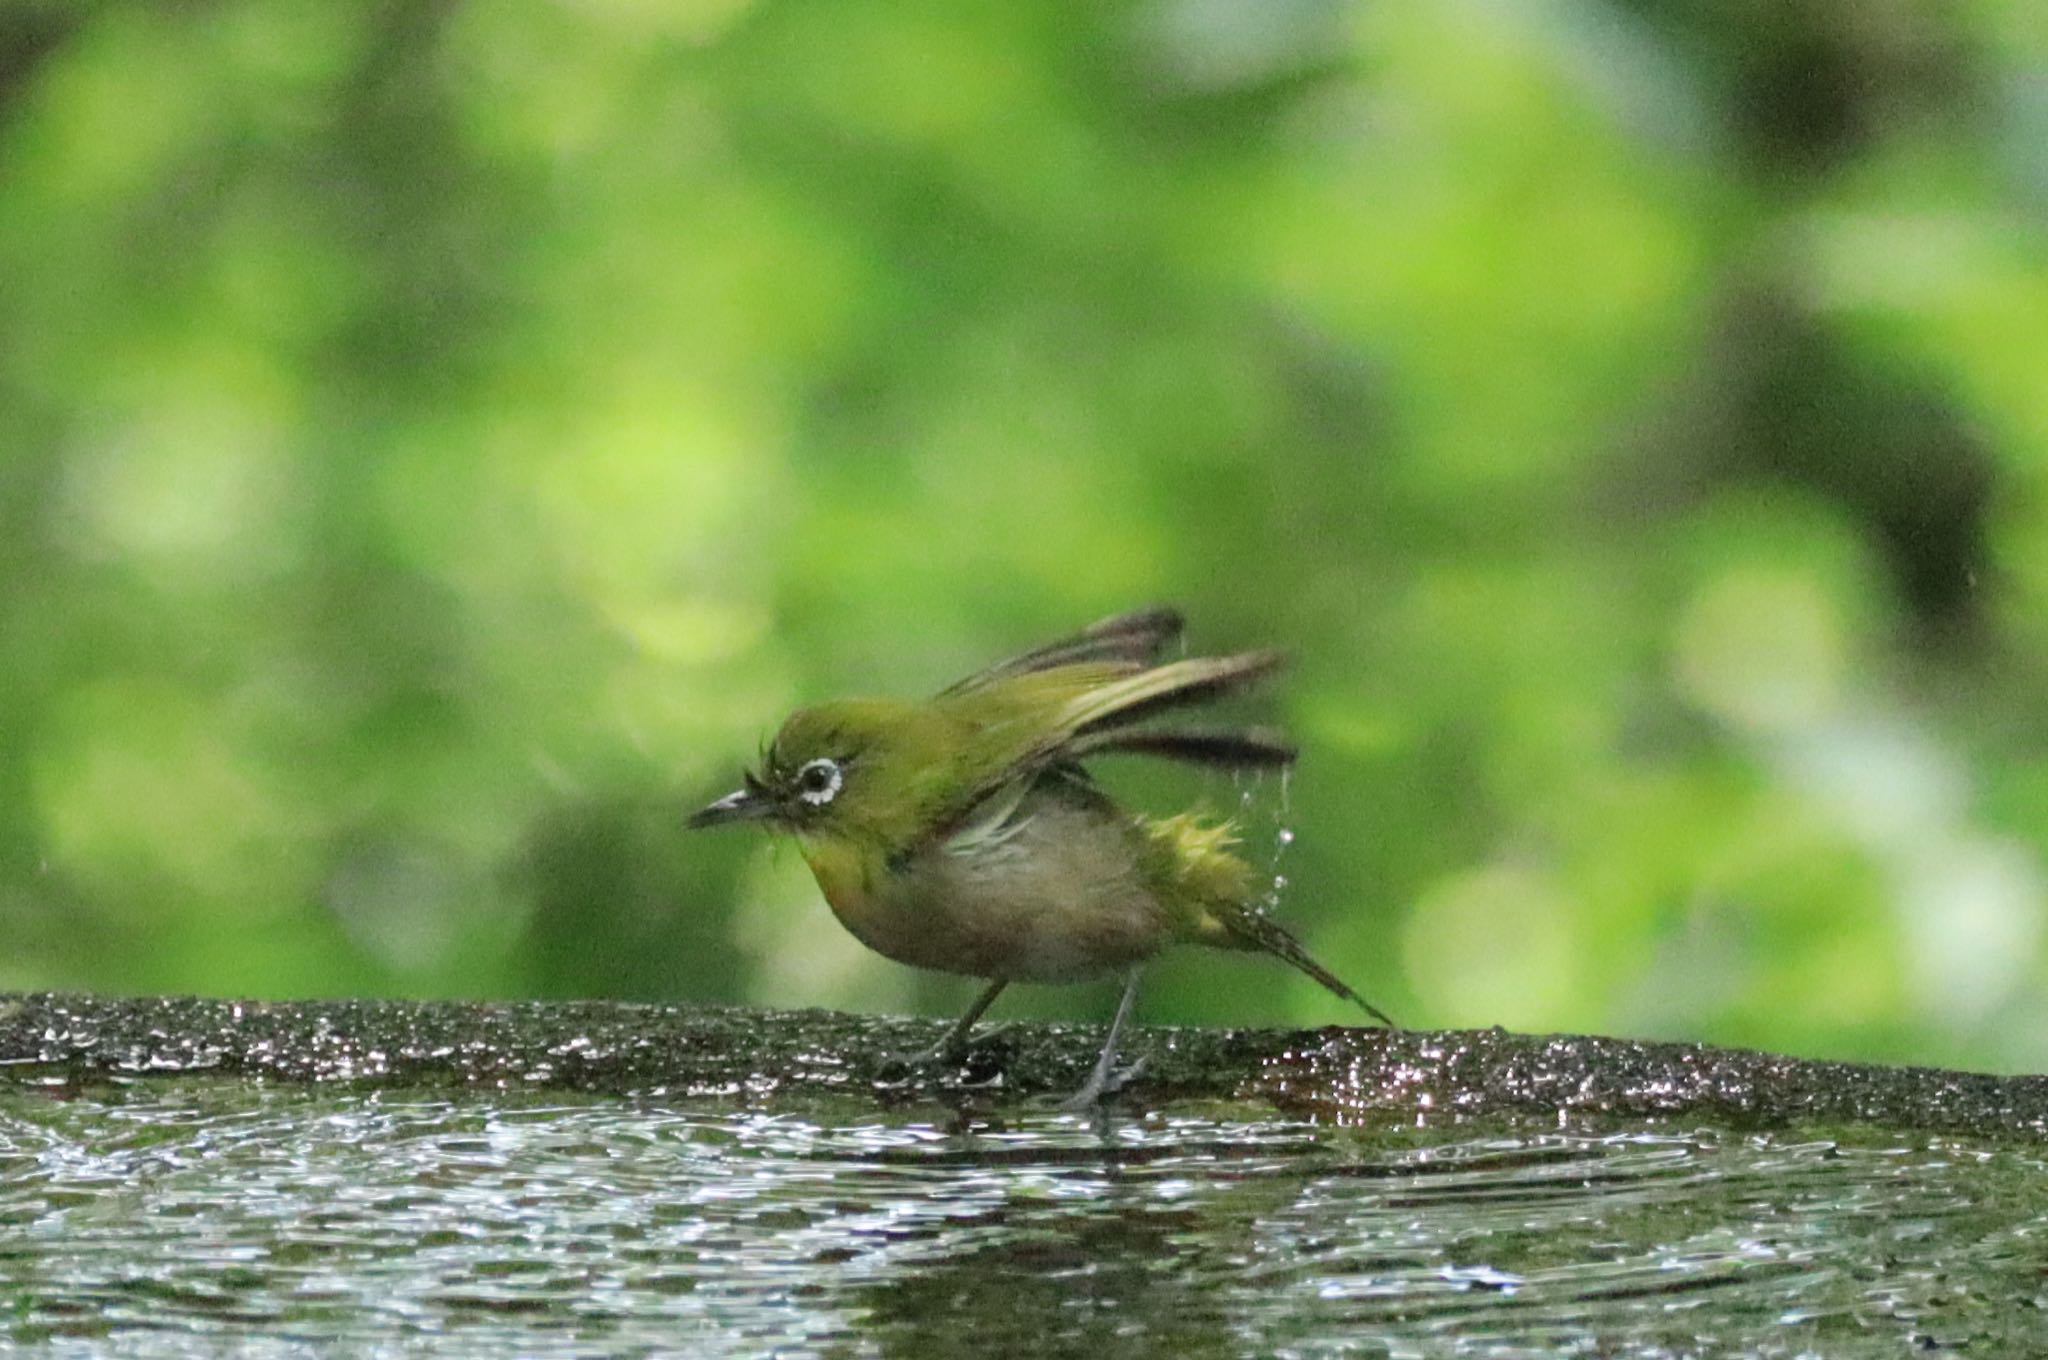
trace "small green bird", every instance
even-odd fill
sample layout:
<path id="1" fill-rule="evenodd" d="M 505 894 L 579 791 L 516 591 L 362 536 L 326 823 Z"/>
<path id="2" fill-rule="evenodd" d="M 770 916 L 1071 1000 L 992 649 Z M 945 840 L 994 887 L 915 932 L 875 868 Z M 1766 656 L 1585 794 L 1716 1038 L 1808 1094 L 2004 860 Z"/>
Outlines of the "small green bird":
<path id="1" fill-rule="evenodd" d="M 907 965 L 983 978 L 990 984 L 931 1054 L 956 1055 L 979 1018 L 1012 981 L 1065 982 L 1125 969 L 1126 984 L 1095 1070 L 1067 1107 L 1092 1106 L 1136 1071 L 1115 1072 L 1116 1044 L 1133 1002 L 1141 966 L 1173 943 L 1273 954 L 1389 1026 L 1394 1023 L 1310 956 L 1296 938 L 1261 912 L 1255 873 L 1232 849 L 1231 827 L 1189 814 L 1155 817 L 1123 810 L 1090 780 L 1081 763 L 1100 754 L 1139 754 L 1228 769 L 1284 768 L 1297 754 L 1287 742 L 1261 731 L 1199 731 L 1143 726 L 1149 719 L 1240 691 L 1278 670 L 1284 658 L 1273 651 L 1159 662 L 1160 652 L 1183 631 L 1179 612 L 1157 607 L 1115 617 L 962 679 L 926 702 L 854 698 L 799 710 L 787 719 L 744 786 L 691 816 L 692 829 L 751 819 L 793 836 L 837 919 L 864 945 Z"/>

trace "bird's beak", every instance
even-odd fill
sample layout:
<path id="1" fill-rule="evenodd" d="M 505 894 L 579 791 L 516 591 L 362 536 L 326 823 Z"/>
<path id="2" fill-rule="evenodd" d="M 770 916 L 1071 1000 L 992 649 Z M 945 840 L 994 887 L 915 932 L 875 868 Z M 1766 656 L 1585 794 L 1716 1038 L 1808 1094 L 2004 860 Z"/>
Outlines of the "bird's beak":
<path id="1" fill-rule="evenodd" d="M 705 806 L 690 817 L 686 824 L 689 829 L 700 829 L 733 822 L 768 819 L 776 814 L 776 802 L 765 787 L 749 776 L 745 786 Z"/>

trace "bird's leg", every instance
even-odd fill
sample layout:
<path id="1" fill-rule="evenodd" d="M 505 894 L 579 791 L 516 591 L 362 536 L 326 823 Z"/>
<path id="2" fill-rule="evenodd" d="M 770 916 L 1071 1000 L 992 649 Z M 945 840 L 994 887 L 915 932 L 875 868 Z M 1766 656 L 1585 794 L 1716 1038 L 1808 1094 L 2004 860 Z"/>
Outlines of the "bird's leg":
<path id="1" fill-rule="evenodd" d="M 1008 986 L 1008 979 L 996 979 L 984 990 L 961 1017 L 934 1046 L 919 1055 L 927 1061 L 955 1057 L 965 1051 L 968 1046 L 966 1042 L 974 1026 Z"/>
<path id="2" fill-rule="evenodd" d="M 991 982 L 956 1023 L 933 1045 L 892 1060 L 906 1067 L 919 1068 L 931 1063 L 958 1058 L 968 1049 L 967 1040 L 975 1024 L 1008 986 L 1008 979 L 998 979 Z"/>
<path id="3" fill-rule="evenodd" d="M 1108 1096 L 1119 1090 L 1140 1072 L 1144 1064 L 1142 1058 L 1118 1072 L 1114 1066 L 1120 1035 L 1134 1003 L 1141 969 L 1133 967 L 1128 974 L 1122 995 L 1112 1020 L 1100 1055 L 1086 1083 L 1059 1107 L 1067 1111 L 1087 1110 L 1099 1104 Z"/>

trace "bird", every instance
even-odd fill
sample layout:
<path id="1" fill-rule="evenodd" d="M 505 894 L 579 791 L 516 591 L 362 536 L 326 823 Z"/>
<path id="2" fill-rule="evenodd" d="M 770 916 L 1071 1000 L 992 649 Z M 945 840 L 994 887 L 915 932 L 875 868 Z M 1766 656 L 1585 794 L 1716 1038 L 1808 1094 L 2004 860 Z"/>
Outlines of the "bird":
<path id="1" fill-rule="evenodd" d="M 833 915 L 863 945 L 901 964 L 981 979 L 987 985 L 959 1021 L 921 1059 L 964 1054 L 974 1026 L 1011 983 L 1069 983 L 1120 972 L 1125 983 L 1098 1060 L 1065 1109 L 1096 1107 L 1137 1074 L 1114 1064 L 1144 966 L 1174 944 L 1263 953 L 1290 965 L 1392 1029 L 1396 1023 L 1316 960 L 1296 937 L 1268 915 L 1260 878 L 1237 852 L 1233 824 L 1191 810 L 1162 816 L 1125 809 L 1096 783 L 1086 768 L 1097 757 L 1128 754 L 1236 771 L 1284 769 L 1296 761 L 1297 749 L 1273 730 L 1204 730 L 1154 721 L 1247 690 L 1280 670 L 1286 658 L 1275 649 L 1161 660 L 1185 629 L 1180 610 L 1160 605 L 1120 614 L 971 674 L 923 701 L 856 697 L 798 709 L 782 724 L 740 787 L 689 816 L 690 829 L 753 821 L 794 839 Z"/>

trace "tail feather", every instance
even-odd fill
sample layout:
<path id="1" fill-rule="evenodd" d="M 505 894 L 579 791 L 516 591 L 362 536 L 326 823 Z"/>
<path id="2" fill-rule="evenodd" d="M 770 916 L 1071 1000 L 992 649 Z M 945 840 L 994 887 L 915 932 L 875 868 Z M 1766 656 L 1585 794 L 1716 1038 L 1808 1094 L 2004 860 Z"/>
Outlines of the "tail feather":
<path id="1" fill-rule="evenodd" d="M 1314 959 L 1294 936 L 1271 919 L 1251 909 L 1231 913 L 1223 918 L 1224 927 L 1245 947 L 1267 953 L 1291 965 L 1339 997 L 1352 1002 L 1390 1029 L 1400 1029 L 1399 1024 L 1352 989 Z"/>

